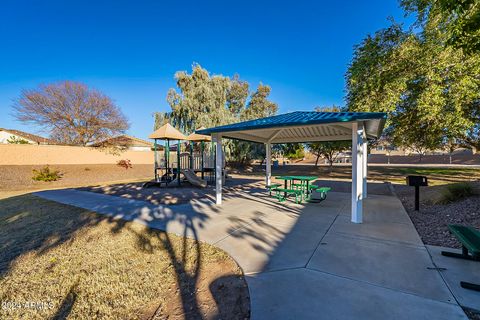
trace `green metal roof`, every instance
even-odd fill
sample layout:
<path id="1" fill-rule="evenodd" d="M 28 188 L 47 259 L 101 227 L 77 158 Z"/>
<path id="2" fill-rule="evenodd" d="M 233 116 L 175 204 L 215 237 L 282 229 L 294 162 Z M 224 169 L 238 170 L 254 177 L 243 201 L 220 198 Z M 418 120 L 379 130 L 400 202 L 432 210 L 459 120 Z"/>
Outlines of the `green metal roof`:
<path id="1" fill-rule="evenodd" d="M 224 137 L 228 137 L 230 132 L 243 132 L 263 130 L 293 127 L 304 127 L 318 125 L 330 125 L 334 126 L 336 124 L 340 125 L 357 121 L 364 122 L 367 128 L 367 132 L 371 138 L 373 136 L 378 137 L 381 133 L 387 117 L 387 113 L 373 112 L 321 112 L 309 111 L 307 112 L 299 111 L 289 113 L 226 125 L 195 131 L 200 134 L 227 133 Z M 231 135 L 230 137 L 236 138 Z"/>

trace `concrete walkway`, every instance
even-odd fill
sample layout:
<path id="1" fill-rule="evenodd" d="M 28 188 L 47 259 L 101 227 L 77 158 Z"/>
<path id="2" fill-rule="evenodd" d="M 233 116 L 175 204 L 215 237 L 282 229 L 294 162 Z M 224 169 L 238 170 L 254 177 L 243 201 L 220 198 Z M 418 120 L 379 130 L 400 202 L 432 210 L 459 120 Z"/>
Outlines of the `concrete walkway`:
<path id="1" fill-rule="evenodd" d="M 438 271 L 434 267 L 430 256 L 398 199 L 392 196 L 372 195 L 365 202 L 365 212 L 364 223 L 360 225 L 349 223 L 350 193 L 330 193 L 326 200 L 318 204 L 297 205 L 292 203 L 281 204 L 270 198 L 258 189 L 227 194 L 221 207 L 213 206 L 210 201 L 194 200 L 188 204 L 169 206 L 156 206 L 146 202 L 76 190 L 67 189 L 41 192 L 35 194 L 44 198 L 80 207 L 119 218 L 146 224 L 152 227 L 212 243 L 229 253 L 244 270 L 249 287 L 253 319 L 467 319 Z"/>

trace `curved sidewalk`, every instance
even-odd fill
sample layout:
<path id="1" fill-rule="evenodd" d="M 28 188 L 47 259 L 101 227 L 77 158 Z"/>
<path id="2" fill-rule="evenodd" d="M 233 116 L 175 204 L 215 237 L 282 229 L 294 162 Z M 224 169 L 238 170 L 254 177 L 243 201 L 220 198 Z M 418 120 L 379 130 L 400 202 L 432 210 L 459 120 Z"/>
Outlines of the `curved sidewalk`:
<path id="1" fill-rule="evenodd" d="M 289 203 L 285 205 L 265 196 L 263 192 L 247 191 L 226 194 L 222 207 L 213 206 L 210 201 L 195 200 L 188 204 L 165 206 L 157 206 L 141 201 L 70 189 L 39 192 L 35 195 L 51 200 L 80 207 L 118 218 L 137 222 L 159 229 L 211 243 L 223 249 L 237 261 L 244 271 L 249 286 L 253 319 L 466 319 L 465 315 L 433 264 L 429 254 L 397 197 L 372 195 L 365 202 L 364 225 L 353 224 L 349 222 L 350 193 L 330 193 L 326 200 L 318 204 L 297 205 Z"/>

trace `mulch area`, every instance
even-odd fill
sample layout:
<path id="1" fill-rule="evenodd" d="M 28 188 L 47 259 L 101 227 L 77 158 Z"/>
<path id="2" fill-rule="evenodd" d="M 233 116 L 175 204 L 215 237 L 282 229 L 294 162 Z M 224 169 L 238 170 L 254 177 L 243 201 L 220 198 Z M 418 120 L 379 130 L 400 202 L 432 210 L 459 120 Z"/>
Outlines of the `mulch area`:
<path id="1" fill-rule="evenodd" d="M 432 189 L 435 187 L 422 187 L 420 193 L 420 211 L 414 211 L 414 188 L 402 185 L 395 185 L 395 191 L 409 215 L 424 243 L 430 245 L 441 246 L 455 248 L 461 248 L 460 243 L 449 233 L 447 224 L 458 224 L 470 226 L 480 229 L 480 196 L 473 196 L 448 204 L 436 204 L 431 200 L 438 197 L 438 192 Z"/>

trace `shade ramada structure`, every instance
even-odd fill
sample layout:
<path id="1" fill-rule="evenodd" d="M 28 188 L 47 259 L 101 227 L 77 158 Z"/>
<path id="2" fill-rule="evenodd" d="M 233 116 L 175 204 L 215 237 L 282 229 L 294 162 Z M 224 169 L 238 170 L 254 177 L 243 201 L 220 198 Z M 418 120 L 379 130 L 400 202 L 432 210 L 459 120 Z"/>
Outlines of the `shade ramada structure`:
<path id="1" fill-rule="evenodd" d="M 378 138 L 382 133 L 387 117 L 386 113 L 372 112 L 306 112 L 299 111 L 290 113 L 273 116 L 196 131 L 196 133 L 205 135 L 210 134 L 216 143 L 216 203 L 220 205 L 222 201 L 222 184 L 220 163 L 222 158 L 222 138 L 228 138 L 263 143 L 266 147 L 266 184 L 270 186 L 271 178 L 271 145 L 275 144 L 351 140 L 352 144 L 352 199 L 351 220 L 355 223 L 361 223 L 363 218 L 362 212 L 363 208 L 363 199 L 367 197 L 367 147 L 368 139 Z"/>

